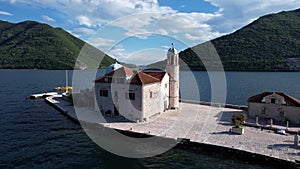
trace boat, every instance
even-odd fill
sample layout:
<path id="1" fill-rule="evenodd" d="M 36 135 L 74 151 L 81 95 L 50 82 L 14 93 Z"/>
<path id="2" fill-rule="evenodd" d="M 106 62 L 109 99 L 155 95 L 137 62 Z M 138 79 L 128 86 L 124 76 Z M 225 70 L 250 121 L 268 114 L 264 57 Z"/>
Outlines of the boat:
<path id="1" fill-rule="evenodd" d="M 55 90 L 58 90 L 65 91 L 67 94 L 69 90 L 72 90 L 72 86 L 68 86 L 68 70 L 66 70 L 66 86 L 58 87 L 55 88 Z"/>
<path id="2" fill-rule="evenodd" d="M 72 90 L 72 87 L 70 86 L 63 86 L 61 87 L 56 87 L 55 90 L 62 90 L 67 91 L 68 90 Z"/>

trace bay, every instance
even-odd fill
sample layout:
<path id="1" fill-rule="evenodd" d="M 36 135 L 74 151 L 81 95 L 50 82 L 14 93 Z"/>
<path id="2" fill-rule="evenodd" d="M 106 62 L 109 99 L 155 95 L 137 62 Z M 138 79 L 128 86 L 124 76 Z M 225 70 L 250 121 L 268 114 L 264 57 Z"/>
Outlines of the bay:
<path id="1" fill-rule="evenodd" d="M 29 96 L 34 93 L 39 93 L 48 91 L 52 91 L 54 87 L 65 85 L 65 71 L 57 70 L 0 70 L 0 96 L 1 100 L 0 105 L 0 168 L 215 168 L 240 168 L 244 169 L 251 168 L 269 168 L 265 166 L 250 164 L 238 161 L 233 158 L 225 159 L 199 153 L 196 153 L 175 148 L 165 153 L 155 157 L 142 159 L 133 159 L 121 157 L 105 151 L 92 142 L 79 125 L 73 123 L 67 118 L 42 100 L 30 100 Z M 226 102 L 231 104 L 246 105 L 247 98 L 253 95 L 266 91 L 279 91 L 284 92 L 296 98 L 300 98 L 299 85 L 300 80 L 298 72 L 226 72 Z M 181 72 L 180 89 L 182 98 L 192 100 L 199 99 L 203 101 L 210 101 L 211 97 L 211 92 L 209 76 L 206 72 Z M 69 81 L 71 84 L 72 78 L 72 72 L 69 70 Z M 101 71 L 98 76 L 105 72 Z M 90 74 L 87 71 L 83 73 Z"/>

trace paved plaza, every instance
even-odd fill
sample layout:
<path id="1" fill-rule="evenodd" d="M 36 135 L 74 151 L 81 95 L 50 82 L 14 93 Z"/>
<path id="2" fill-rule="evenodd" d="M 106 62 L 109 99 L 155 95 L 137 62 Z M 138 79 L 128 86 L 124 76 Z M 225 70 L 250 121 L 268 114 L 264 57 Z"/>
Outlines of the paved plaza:
<path id="1" fill-rule="evenodd" d="M 169 110 L 160 114 L 145 122 L 135 123 L 126 121 L 120 122 L 117 118 L 106 117 L 104 118 L 100 113 L 88 108 L 82 107 L 76 107 L 76 114 L 74 110 L 74 107 L 62 99 L 53 97 L 59 102 L 53 103 L 58 105 L 75 118 L 77 116 L 79 120 L 84 121 L 101 124 L 107 127 L 115 129 L 126 130 L 141 133 L 147 133 L 153 135 L 176 139 L 179 138 L 186 138 L 195 142 L 204 143 L 222 146 L 270 156 L 291 161 L 300 160 L 300 149 L 294 146 L 294 135 L 279 135 L 270 130 L 262 130 L 257 128 L 244 126 L 245 132 L 243 135 L 236 135 L 229 132 L 231 126 L 231 116 L 236 113 L 243 113 L 242 110 L 233 109 L 218 107 L 214 107 L 196 104 L 186 103 L 180 103 L 180 110 Z"/>

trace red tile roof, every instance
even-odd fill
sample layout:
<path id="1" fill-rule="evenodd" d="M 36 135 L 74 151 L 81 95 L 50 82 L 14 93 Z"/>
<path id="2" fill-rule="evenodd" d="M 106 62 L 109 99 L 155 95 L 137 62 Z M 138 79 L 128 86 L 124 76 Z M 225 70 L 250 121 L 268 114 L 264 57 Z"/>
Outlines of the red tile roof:
<path id="1" fill-rule="evenodd" d="M 111 81 L 109 80 L 105 80 L 106 78 L 115 76 L 116 77 L 126 77 L 124 76 L 130 77 L 131 75 L 130 84 L 132 84 L 143 85 L 153 83 L 160 82 L 166 73 L 164 72 L 149 72 L 150 74 L 142 72 L 134 71 L 126 67 L 123 67 L 108 73 L 101 77 L 95 80 L 96 83 L 111 83 Z M 152 74 L 153 76 L 149 75 Z"/>
<path id="2" fill-rule="evenodd" d="M 284 101 L 285 100 L 287 106 L 293 106 L 300 107 L 300 100 L 297 99 L 284 93 L 278 92 L 266 92 L 259 94 L 249 97 L 247 101 L 250 102 L 263 103 L 262 100 L 264 97 L 269 95 L 273 94 L 273 93 L 278 95 L 284 97 Z"/>
<path id="3" fill-rule="evenodd" d="M 124 66 L 116 70 L 110 72 L 99 78 L 95 80 L 95 82 L 104 83 L 106 82 L 104 81 L 106 77 L 108 77 L 119 76 L 117 77 L 124 76 L 122 77 L 128 76 L 128 77 L 133 75 L 133 71 L 131 69 Z"/>
<path id="4" fill-rule="evenodd" d="M 145 73 L 141 72 L 137 72 L 131 80 L 130 84 L 144 85 L 147 84 L 160 82 L 161 81 L 157 78 L 151 76 Z"/>
<path id="5" fill-rule="evenodd" d="M 166 74 L 166 72 L 142 72 L 156 78 L 160 80 L 161 82 L 162 80 Z"/>

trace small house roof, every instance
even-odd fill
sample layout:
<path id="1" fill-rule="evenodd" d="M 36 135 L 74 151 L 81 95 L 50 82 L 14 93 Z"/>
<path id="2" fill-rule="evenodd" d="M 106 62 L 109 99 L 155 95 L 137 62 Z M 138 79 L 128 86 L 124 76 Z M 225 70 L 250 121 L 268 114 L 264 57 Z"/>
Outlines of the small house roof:
<path id="1" fill-rule="evenodd" d="M 284 98 L 285 101 L 287 106 L 293 106 L 300 107 L 300 100 L 297 99 L 284 93 L 280 92 L 266 92 L 262 93 L 252 96 L 248 98 L 247 102 L 251 102 L 262 103 L 263 98 L 269 95 L 275 94 L 280 96 Z"/>

